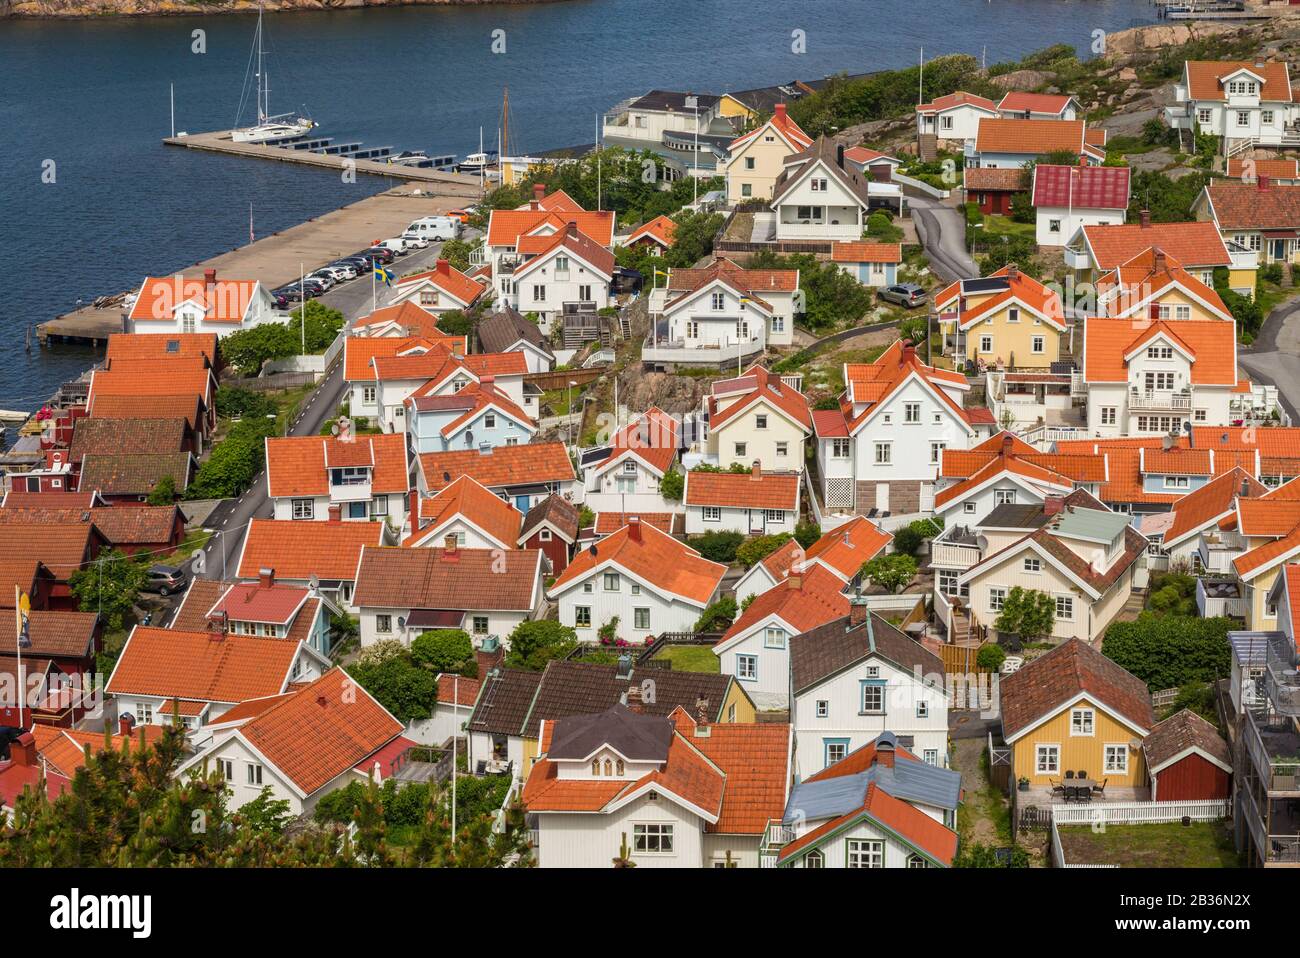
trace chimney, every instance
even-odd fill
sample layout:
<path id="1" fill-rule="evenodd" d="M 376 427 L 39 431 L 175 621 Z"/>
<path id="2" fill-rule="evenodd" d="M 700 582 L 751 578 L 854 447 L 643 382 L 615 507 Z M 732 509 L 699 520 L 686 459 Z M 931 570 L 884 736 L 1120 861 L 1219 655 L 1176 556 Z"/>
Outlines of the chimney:
<path id="1" fill-rule="evenodd" d="M 444 561 L 459 561 L 458 546 L 458 539 L 457 535 L 453 533 L 444 537 L 444 553 L 443 557 Z"/>
<path id="2" fill-rule="evenodd" d="M 578 234 L 578 230 L 576 222 L 571 221 L 566 224 L 566 231 L 569 237 L 576 237 Z"/>
<path id="3" fill-rule="evenodd" d="M 761 462 L 757 459 L 755 459 L 752 464 L 751 471 L 751 480 L 761 480 L 762 476 Z"/>
<path id="4" fill-rule="evenodd" d="M 915 359 L 916 353 L 915 346 L 910 338 L 902 340 L 902 360 L 903 364 L 909 364 Z"/>
<path id="5" fill-rule="evenodd" d="M 495 379 L 494 375 L 489 373 L 481 376 L 479 382 L 481 387 L 488 388 L 493 386 Z"/>
<path id="6" fill-rule="evenodd" d="M 324 708 L 328 705 L 327 697 L 322 694 L 317 696 L 316 703 L 319 707 Z"/>
<path id="7" fill-rule="evenodd" d="M 883 733 L 876 739 L 874 764 L 882 767 L 893 768 L 895 764 L 895 743 L 891 733 Z"/>
<path id="8" fill-rule="evenodd" d="M 1017 264 L 1012 263 L 1007 265 L 1006 270 L 1006 277 L 1009 282 L 1014 283 L 1018 278 L 1018 268 Z"/>
<path id="9" fill-rule="evenodd" d="M 1249 479 L 1243 478 L 1241 485 L 1241 489 L 1240 496 L 1247 499 L 1250 495 L 1250 488 Z"/>
<path id="10" fill-rule="evenodd" d="M 1269 177 L 1262 175 L 1257 175 L 1257 187 L 1259 191 L 1267 191 L 1269 188 Z"/>
<path id="11" fill-rule="evenodd" d="M 1049 496 L 1044 499 L 1043 508 L 1044 515 L 1050 517 L 1055 515 L 1062 511 L 1064 504 L 1063 498 L 1059 496 Z"/>
<path id="12" fill-rule="evenodd" d="M 1014 436 L 1008 431 L 1003 437 L 1001 447 L 1001 455 L 1008 456 L 1012 454 L 1014 442 Z"/>
<path id="13" fill-rule="evenodd" d="M 1149 228 L 1151 224 L 1151 215 L 1149 209 L 1142 209 L 1140 212 L 1140 226 L 1143 230 Z"/>
<path id="14" fill-rule="evenodd" d="M 787 108 L 785 103 L 779 103 L 775 105 L 774 111 L 775 113 L 775 118 L 783 120 L 787 117 Z"/>
<path id="15" fill-rule="evenodd" d="M 841 169 L 844 168 L 844 162 L 845 148 L 842 144 L 838 144 L 836 150 L 836 163 Z"/>
<path id="16" fill-rule="evenodd" d="M 486 676 L 493 669 L 500 665 L 504 656 L 504 650 L 494 636 L 483 640 L 482 645 L 475 651 L 475 655 L 479 676 Z"/>
<path id="17" fill-rule="evenodd" d="M 849 598 L 850 607 L 849 618 L 849 628 L 860 626 L 867 621 L 868 610 L 866 598 L 860 595 L 855 595 Z"/>
<path id="18" fill-rule="evenodd" d="M 25 731 L 14 741 L 10 745 L 10 757 L 13 765 L 28 767 L 36 767 L 38 763 L 36 744 L 34 736 L 29 732 Z"/>
<path id="19" fill-rule="evenodd" d="M 341 504 L 335 503 L 331 503 L 328 507 L 328 521 L 341 521 Z"/>
<path id="20" fill-rule="evenodd" d="M 449 275 L 450 269 L 450 265 L 448 259 L 441 258 L 436 261 L 435 270 L 436 273 L 444 276 Z"/>
<path id="21" fill-rule="evenodd" d="M 1163 249 L 1156 247 L 1153 252 L 1153 271 L 1157 273 L 1165 271 L 1166 267 L 1166 255 Z"/>
<path id="22" fill-rule="evenodd" d="M 217 272 L 216 269 L 210 268 L 204 271 L 204 279 L 205 287 L 209 290 L 216 285 Z"/>
<path id="23" fill-rule="evenodd" d="M 412 489 L 409 493 L 409 500 L 408 513 L 410 517 L 413 532 L 419 531 L 419 507 L 420 495 L 417 489 Z"/>
<path id="24" fill-rule="evenodd" d="M 118 718 L 118 734 L 124 737 L 128 737 L 132 734 L 132 729 L 135 723 L 134 717 L 129 713 L 125 713 Z"/>
<path id="25" fill-rule="evenodd" d="M 790 590 L 797 592 L 802 590 L 802 576 L 792 574 L 787 577 L 787 585 Z"/>
<path id="26" fill-rule="evenodd" d="M 639 516 L 628 516 L 627 522 L 628 532 L 628 538 L 633 542 L 638 543 L 642 543 L 642 531 Z"/>
<path id="27" fill-rule="evenodd" d="M 631 654 L 625 653 L 618 657 L 617 662 L 616 677 L 621 680 L 627 681 L 631 679 L 633 668 L 633 660 Z"/>
<path id="28" fill-rule="evenodd" d="M 265 567 L 258 569 L 258 582 L 260 588 L 270 588 L 274 586 L 275 582 L 275 573 L 273 568 Z"/>
<path id="29" fill-rule="evenodd" d="M 1174 446 L 1175 442 L 1175 436 L 1169 433 L 1167 433 L 1162 436 L 1161 443 L 1162 450 L 1167 451 L 1171 450 Z"/>
<path id="30" fill-rule="evenodd" d="M 641 698 L 641 689 L 637 684 L 631 683 L 628 688 L 626 695 L 626 704 L 628 709 L 633 712 L 640 714 L 644 711 Z"/>
<path id="31" fill-rule="evenodd" d="M 538 205 L 543 200 L 546 194 L 546 186 L 542 183 L 535 183 L 533 186 L 533 199 Z"/>

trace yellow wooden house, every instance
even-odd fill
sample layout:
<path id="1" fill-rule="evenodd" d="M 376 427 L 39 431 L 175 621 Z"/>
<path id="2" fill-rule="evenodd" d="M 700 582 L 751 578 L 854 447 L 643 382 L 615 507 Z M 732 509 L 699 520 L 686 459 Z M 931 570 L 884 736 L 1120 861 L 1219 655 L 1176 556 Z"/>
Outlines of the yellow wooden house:
<path id="1" fill-rule="evenodd" d="M 1047 790 L 1066 781 L 1066 773 L 1103 784 L 1109 793 L 1146 787 L 1148 777 L 1141 749 L 1143 740 L 1156 721 L 1147 685 L 1085 642 L 1073 638 L 1001 679 L 1000 694 L 1004 741 L 1013 749 L 1013 780 L 1027 779 L 1034 790 Z"/>
<path id="2" fill-rule="evenodd" d="M 1018 269 L 1015 264 L 1010 264 L 987 277 L 955 281 L 937 295 L 934 302 L 946 348 L 950 349 L 959 363 L 967 361 L 1011 369 L 1046 369 L 1061 357 L 1063 336 L 1068 332 L 1059 294 Z"/>

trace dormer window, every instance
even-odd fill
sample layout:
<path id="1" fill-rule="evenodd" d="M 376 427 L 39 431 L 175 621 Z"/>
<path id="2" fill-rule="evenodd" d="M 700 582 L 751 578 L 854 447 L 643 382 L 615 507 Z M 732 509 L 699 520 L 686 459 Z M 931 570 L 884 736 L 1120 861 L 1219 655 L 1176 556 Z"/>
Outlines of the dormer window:
<path id="1" fill-rule="evenodd" d="M 711 293 L 711 306 L 714 311 L 722 311 L 725 307 L 725 294 L 718 292 Z"/>
<path id="2" fill-rule="evenodd" d="M 617 775 L 621 777 L 625 775 L 625 765 L 624 760 L 618 758 L 616 765 L 617 771 Z"/>
<path id="3" fill-rule="evenodd" d="M 600 777 L 600 763 L 599 759 L 593 759 L 592 764 L 592 773 L 593 777 Z"/>
<path id="4" fill-rule="evenodd" d="M 606 758 L 603 763 L 603 772 L 606 777 L 612 775 L 612 763 L 610 759 Z"/>

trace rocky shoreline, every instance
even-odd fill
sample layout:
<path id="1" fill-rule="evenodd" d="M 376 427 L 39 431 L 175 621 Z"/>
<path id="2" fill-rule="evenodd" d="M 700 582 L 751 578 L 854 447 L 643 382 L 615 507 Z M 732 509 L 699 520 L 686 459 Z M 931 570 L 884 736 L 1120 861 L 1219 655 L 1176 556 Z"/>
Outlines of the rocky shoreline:
<path id="1" fill-rule="evenodd" d="M 260 4 L 256 0 L 0 0 L 0 19 L 96 19 L 112 17 L 141 17 L 207 15 L 255 12 Z M 562 0 L 261 0 L 260 6 L 268 12 L 311 11 L 373 7 L 419 5 L 443 5 L 532 4 L 562 2 Z"/>

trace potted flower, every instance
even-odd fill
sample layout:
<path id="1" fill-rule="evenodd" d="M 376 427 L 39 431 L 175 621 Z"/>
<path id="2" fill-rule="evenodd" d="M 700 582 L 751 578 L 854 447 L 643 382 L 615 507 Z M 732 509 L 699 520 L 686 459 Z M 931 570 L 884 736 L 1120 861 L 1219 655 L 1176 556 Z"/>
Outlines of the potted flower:
<path id="1" fill-rule="evenodd" d="M 1026 792 L 1030 789 L 1030 779 L 1025 776 L 1021 776 L 1018 780 L 1018 785 L 1019 791 Z"/>
<path id="2" fill-rule="evenodd" d="M 615 616 L 598 628 L 598 637 L 601 644 L 606 646 L 614 644 L 617 633 L 617 628 L 619 621 L 619 617 Z"/>

